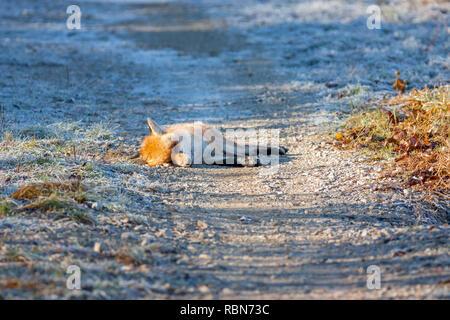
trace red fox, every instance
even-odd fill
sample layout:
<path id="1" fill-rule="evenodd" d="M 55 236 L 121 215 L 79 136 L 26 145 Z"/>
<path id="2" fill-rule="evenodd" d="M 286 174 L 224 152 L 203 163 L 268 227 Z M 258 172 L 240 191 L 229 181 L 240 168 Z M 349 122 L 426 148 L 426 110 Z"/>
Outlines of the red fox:
<path id="1" fill-rule="evenodd" d="M 236 143 L 225 139 L 219 130 L 213 127 L 200 122 L 187 123 L 177 124 L 169 126 L 164 130 L 152 119 L 148 118 L 147 123 L 150 130 L 150 135 L 144 138 L 141 146 L 140 153 L 141 158 L 149 165 L 154 166 L 172 163 L 177 166 L 186 167 L 196 164 L 209 164 L 243 166 L 255 166 L 262 165 L 258 155 L 286 155 L 287 149 L 283 147 L 279 147 L 260 145 L 249 145 Z"/>

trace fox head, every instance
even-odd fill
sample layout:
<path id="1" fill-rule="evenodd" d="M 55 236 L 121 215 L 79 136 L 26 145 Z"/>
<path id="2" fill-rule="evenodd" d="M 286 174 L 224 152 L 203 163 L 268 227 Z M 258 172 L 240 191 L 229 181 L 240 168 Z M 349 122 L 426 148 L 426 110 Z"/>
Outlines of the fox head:
<path id="1" fill-rule="evenodd" d="M 162 129 L 152 119 L 148 118 L 147 121 L 150 131 L 150 135 L 145 138 L 142 143 L 140 151 L 141 158 L 148 164 L 152 166 L 160 165 L 171 162 L 171 157 L 172 149 L 175 143 L 170 139 L 170 136 L 166 135 Z"/>

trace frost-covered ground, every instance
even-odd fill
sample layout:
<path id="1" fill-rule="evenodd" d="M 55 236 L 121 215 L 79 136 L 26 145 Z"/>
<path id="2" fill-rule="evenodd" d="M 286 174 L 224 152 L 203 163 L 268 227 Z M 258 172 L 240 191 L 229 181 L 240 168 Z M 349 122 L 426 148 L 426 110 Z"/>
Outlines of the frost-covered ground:
<path id="1" fill-rule="evenodd" d="M 383 181 L 399 188 L 390 192 L 379 191 L 377 177 L 383 170 L 383 163 L 368 163 L 366 155 L 335 150 L 317 136 L 352 109 L 392 93 L 391 85 L 397 69 L 410 88 L 449 82 L 448 3 L 423 5 L 421 1 L 378 1 L 383 13 L 380 31 L 366 28 L 368 1 L 77 1 L 83 14 L 81 30 L 66 30 L 66 1 L 5 0 L 0 3 L 0 119 L 0 193 L 5 214 L 0 219 L 0 297 L 11 298 L 448 298 L 449 261 L 448 252 L 448 206 L 432 207 L 420 201 L 420 195 L 403 189 L 398 181 Z M 169 167 L 152 168 L 127 158 L 138 150 L 141 139 L 148 132 L 144 120 L 149 115 L 162 124 L 200 119 L 225 128 L 280 128 L 281 144 L 291 149 L 274 175 L 262 175 L 259 168 L 231 168 L 198 166 L 185 169 Z M 21 209 L 27 202 L 8 200 L 7 196 L 31 182 L 81 180 L 89 189 L 88 199 L 80 206 L 95 223 L 86 225 L 70 217 L 62 219 Z M 82 272 L 82 290 L 68 290 L 65 285 L 68 265 L 80 265 Z M 367 266 L 378 265 L 383 273 L 381 290 L 366 289 Z"/>

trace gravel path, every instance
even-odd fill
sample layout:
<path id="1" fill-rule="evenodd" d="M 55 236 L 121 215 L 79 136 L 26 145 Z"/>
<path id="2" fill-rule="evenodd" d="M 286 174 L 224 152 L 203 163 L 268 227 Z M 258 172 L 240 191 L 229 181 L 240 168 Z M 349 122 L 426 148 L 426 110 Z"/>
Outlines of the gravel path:
<path id="1" fill-rule="evenodd" d="M 326 142 L 324 135 L 354 108 L 390 94 L 395 69 L 414 87 L 449 82 L 448 4 L 417 6 L 414 1 L 379 1 L 384 14 L 381 31 L 366 28 L 368 1 L 227 1 L 77 1 L 83 13 L 81 30 L 66 30 L 66 1 L 7 0 L 0 3 L 0 101 L 4 118 L 0 134 L 0 196 L 5 197 L 30 182 L 79 178 L 89 187 L 93 197 L 83 207 L 95 223 L 90 225 L 26 211 L 0 218 L 0 298 L 77 298 L 162 299 L 187 298 L 350 299 L 373 298 L 448 299 L 450 286 L 448 204 L 435 209 L 420 200 L 421 195 L 402 188 L 400 182 L 375 180 L 383 173 L 384 163 L 369 162 L 366 154 L 339 151 Z M 271 175 L 260 168 L 236 168 L 197 166 L 191 168 L 149 167 L 128 159 L 147 132 L 145 118 L 149 115 L 161 124 L 200 120 L 225 128 L 280 129 L 280 144 L 290 149 Z M 70 264 L 81 267 L 81 290 L 66 289 L 66 269 Z M 381 289 L 369 290 L 366 285 L 368 266 L 377 265 L 381 271 Z M 380 191 L 387 182 L 396 188 L 390 191 Z M 3 200 L 18 208 L 25 203 Z"/>

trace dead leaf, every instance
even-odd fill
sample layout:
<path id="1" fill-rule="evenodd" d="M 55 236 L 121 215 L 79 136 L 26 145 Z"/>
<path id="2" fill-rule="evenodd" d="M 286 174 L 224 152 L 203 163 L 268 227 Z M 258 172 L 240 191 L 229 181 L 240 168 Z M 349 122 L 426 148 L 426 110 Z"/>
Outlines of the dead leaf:
<path id="1" fill-rule="evenodd" d="M 198 220 L 197 222 L 197 226 L 202 229 L 206 229 L 208 226 L 205 222 Z"/>
<path id="2" fill-rule="evenodd" d="M 21 286 L 21 281 L 18 279 L 13 279 L 11 280 L 6 283 L 6 287 L 9 289 L 15 289 Z"/>
<path id="3" fill-rule="evenodd" d="M 388 111 L 387 114 L 390 120 L 390 123 L 395 124 L 399 123 L 398 122 L 396 115 L 390 111 Z"/>
<path id="4" fill-rule="evenodd" d="M 402 250 L 398 250 L 394 252 L 393 255 L 395 257 L 403 256 L 406 255 L 406 252 Z"/>
<path id="5" fill-rule="evenodd" d="M 167 238 L 166 233 L 167 232 L 163 229 L 155 233 L 156 236 L 164 238 Z"/>
<path id="6" fill-rule="evenodd" d="M 406 86 L 407 82 L 404 80 L 399 78 L 400 74 L 400 72 L 398 71 L 396 71 L 396 79 L 393 84 L 393 89 L 402 94 L 405 92 L 406 88 Z"/>

